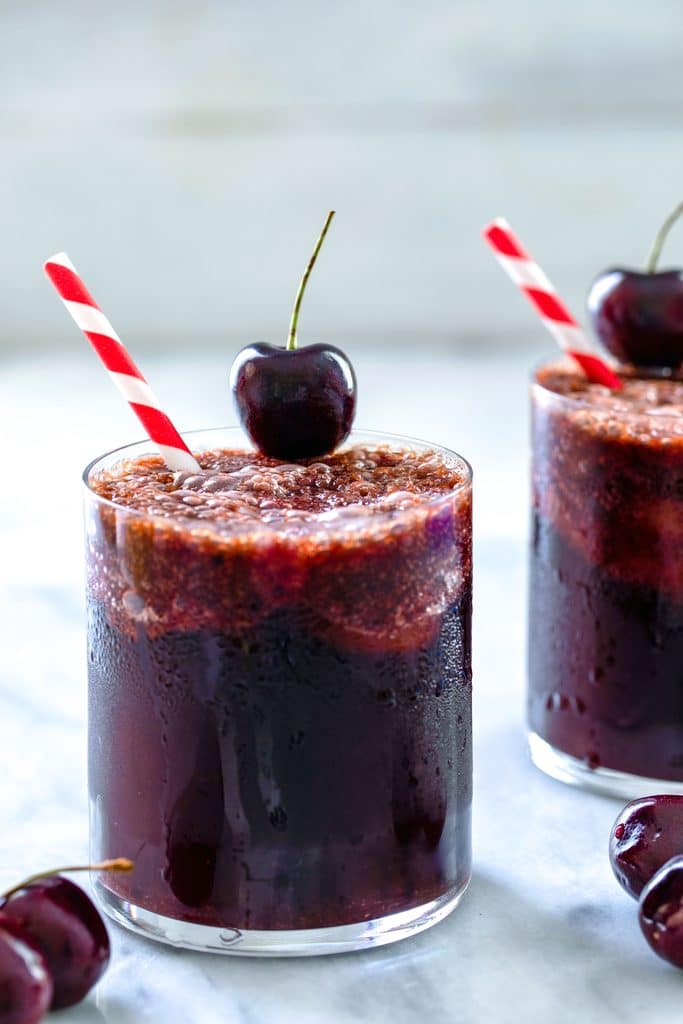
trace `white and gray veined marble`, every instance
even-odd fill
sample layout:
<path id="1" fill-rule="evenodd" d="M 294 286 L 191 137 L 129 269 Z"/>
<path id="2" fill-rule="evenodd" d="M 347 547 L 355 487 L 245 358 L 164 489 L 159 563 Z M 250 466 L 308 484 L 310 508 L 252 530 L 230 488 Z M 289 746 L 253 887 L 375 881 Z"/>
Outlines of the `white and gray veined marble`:
<path id="1" fill-rule="evenodd" d="M 248 961 L 183 953 L 142 940 L 111 926 L 115 954 L 106 977 L 82 1006 L 59 1014 L 59 1024 L 154 1022 L 160 1024 L 489 1024 L 675 1024 L 683 1012 L 683 975 L 654 958 L 639 935 L 635 906 L 612 880 L 606 854 L 608 831 L 620 805 L 608 799 L 576 793 L 539 775 L 528 763 L 523 732 L 524 558 L 526 523 L 526 372 L 538 352 L 491 359 L 405 351 L 395 365 L 360 344 L 349 346 L 361 382 L 360 425 L 415 434 L 456 447 L 474 463 L 476 496 L 475 669 L 475 745 L 474 874 L 471 888 L 453 917 L 418 938 L 373 952 L 313 960 Z M 79 473 L 90 457 L 139 435 L 135 422 L 85 347 L 75 355 L 3 363 L 0 426 L 3 443 L 0 513 L 0 750 L 0 885 L 28 871 L 86 856 L 85 687 Z M 141 359 L 156 391 L 184 429 L 233 420 L 225 392 L 230 352 Z"/>

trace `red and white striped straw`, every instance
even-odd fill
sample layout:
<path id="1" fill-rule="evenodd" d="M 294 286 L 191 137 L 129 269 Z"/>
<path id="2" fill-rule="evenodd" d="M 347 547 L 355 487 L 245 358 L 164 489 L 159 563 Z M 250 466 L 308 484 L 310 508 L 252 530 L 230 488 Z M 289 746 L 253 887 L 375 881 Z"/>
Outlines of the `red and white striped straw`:
<path id="1" fill-rule="evenodd" d="M 59 252 L 44 263 L 45 272 L 77 325 L 90 341 L 112 379 L 138 418 L 150 438 L 157 446 L 168 467 L 175 471 L 199 471 L 200 467 L 171 421 L 161 409 L 152 391 L 105 315 L 92 297 L 67 255 Z"/>
<path id="2" fill-rule="evenodd" d="M 559 297 L 555 289 L 541 268 L 524 249 L 505 218 L 497 218 L 483 229 L 483 236 L 492 248 L 497 259 L 507 274 L 532 304 L 548 329 L 560 345 L 581 367 L 590 381 L 618 390 L 623 386 L 620 378 L 595 352 L 591 341 Z"/>

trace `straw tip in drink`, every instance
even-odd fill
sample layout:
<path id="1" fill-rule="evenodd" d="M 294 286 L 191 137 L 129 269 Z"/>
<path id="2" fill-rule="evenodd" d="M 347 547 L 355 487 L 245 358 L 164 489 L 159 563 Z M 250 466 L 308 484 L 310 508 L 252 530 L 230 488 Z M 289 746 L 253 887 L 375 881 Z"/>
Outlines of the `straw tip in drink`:
<path id="1" fill-rule="evenodd" d="M 568 353 L 581 368 L 589 380 L 593 383 L 600 384 L 612 390 L 617 391 L 623 389 L 623 381 L 603 359 L 593 353 L 579 350 L 567 349 Z"/>
<path id="2" fill-rule="evenodd" d="M 188 449 L 158 443 L 159 450 L 167 465 L 172 471 L 197 473 L 201 471 L 201 466 Z M 178 442 L 184 444 L 180 438 Z"/>

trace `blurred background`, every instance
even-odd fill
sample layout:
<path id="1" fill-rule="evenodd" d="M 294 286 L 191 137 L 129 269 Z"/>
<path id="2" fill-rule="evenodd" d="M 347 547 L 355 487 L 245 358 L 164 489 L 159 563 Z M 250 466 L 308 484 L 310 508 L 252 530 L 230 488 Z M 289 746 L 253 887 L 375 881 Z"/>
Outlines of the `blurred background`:
<path id="1" fill-rule="evenodd" d="M 478 235 L 484 222 L 504 213 L 580 317 L 591 278 L 610 263 L 641 263 L 660 221 L 682 196 L 683 8 L 680 0 L 548 3 L 525 0 L 347 0 L 343 3 L 212 0 L 123 0 L 107 5 L 77 0 L 0 0 L 0 433 L 4 453 L 0 510 L 0 620 L 5 640 L 0 668 L 0 711 L 13 749 L 32 756 L 5 756 L 0 775 L 0 807 L 13 821 L 0 844 L 0 862 L 10 875 L 30 849 L 37 866 L 75 857 L 85 845 L 85 684 L 80 473 L 100 452 L 139 438 L 142 431 L 41 273 L 43 259 L 66 249 L 175 421 L 186 429 L 235 421 L 226 380 L 237 348 L 253 340 L 284 341 L 297 284 L 328 208 L 338 211 L 306 296 L 300 324 L 300 342 L 330 340 L 349 351 L 359 378 L 359 425 L 427 437 L 461 450 L 474 464 L 476 496 L 475 670 L 479 705 L 477 750 L 512 744 L 524 769 L 524 565 L 528 498 L 526 380 L 532 363 L 556 350 L 529 308 L 498 268 Z M 683 227 L 672 235 L 664 262 L 683 263 Z M 483 757 L 477 778 L 497 783 L 498 757 Z"/>
<path id="2" fill-rule="evenodd" d="M 612 261 L 642 261 L 657 225 L 683 192 L 681 141 L 683 10 L 680 0 L 546 3 L 535 0 L 350 0 L 340 3 L 215 0 L 123 0 L 107 5 L 76 0 L 0 2 L 0 231 L 0 352 L 11 354 L 79 347 L 83 343 L 41 278 L 40 261 L 60 248 L 68 251 L 122 336 L 137 349 L 220 345 L 227 353 L 244 340 L 283 337 L 299 275 L 327 208 L 339 213 L 306 301 L 301 336 L 384 346 L 506 347 L 525 344 L 539 332 L 529 312 L 502 279 L 479 240 L 479 228 L 491 216 L 504 212 L 578 312 L 593 274 Z M 669 251 L 683 260 L 683 234 Z"/>

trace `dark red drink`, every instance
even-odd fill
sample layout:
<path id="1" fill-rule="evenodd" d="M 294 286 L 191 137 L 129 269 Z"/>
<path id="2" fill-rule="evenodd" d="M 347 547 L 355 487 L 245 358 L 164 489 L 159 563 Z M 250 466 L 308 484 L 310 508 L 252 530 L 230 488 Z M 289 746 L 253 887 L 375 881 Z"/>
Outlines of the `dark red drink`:
<path id="1" fill-rule="evenodd" d="M 470 703 L 471 499 L 469 472 L 462 460 L 440 451 L 368 441 L 312 464 L 285 465 L 249 451 L 218 447 L 227 432 L 206 432 L 210 449 L 198 453 L 202 474 L 173 474 L 151 455 L 90 472 L 89 525 L 90 781 L 95 856 L 124 853 L 136 860 L 135 872 L 125 878 L 102 877 L 99 889 L 111 909 L 162 937 L 192 945 L 256 950 L 254 932 L 278 933 L 265 951 L 286 952 L 285 932 L 360 926 L 330 938 L 330 949 L 372 942 L 366 923 L 404 914 L 410 919 L 441 915 L 467 884 L 470 867 L 471 741 Z"/>
<path id="2" fill-rule="evenodd" d="M 587 382 L 580 371 L 563 362 L 541 368 L 532 389 L 534 466 L 529 635 L 529 718 L 534 756 L 541 767 L 570 781 L 581 781 L 624 794 L 638 794 L 640 777 L 683 784 L 683 381 L 627 378 L 619 393 Z"/>

